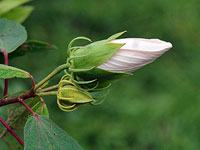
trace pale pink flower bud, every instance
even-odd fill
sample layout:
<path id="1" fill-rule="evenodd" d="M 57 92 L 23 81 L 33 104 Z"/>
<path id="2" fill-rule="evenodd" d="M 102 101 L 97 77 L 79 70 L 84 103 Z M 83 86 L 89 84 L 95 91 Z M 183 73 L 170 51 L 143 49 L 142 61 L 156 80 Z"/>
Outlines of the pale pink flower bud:
<path id="1" fill-rule="evenodd" d="M 126 73 L 130 73 L 142 67 L 143 66 L 152 62 L 172 47 L 172 44 L 169 42 L 162 41 L 158 39 L 152 39 L 132 38 L 126 38 L 124 39 L 119 39 L 111 41 L 111 43 L 124 43 L 125 45 L 120 48 L 111 58 L 102 64 L 97 67 L 99 68 L 108 71 L 113 72 Z"/>

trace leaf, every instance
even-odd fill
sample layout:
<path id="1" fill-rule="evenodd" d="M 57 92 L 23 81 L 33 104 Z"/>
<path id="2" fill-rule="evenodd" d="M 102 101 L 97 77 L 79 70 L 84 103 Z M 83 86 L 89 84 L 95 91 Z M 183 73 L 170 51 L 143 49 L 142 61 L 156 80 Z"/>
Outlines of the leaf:
<path id="1" fill-rule="evenodd" d="M 0 143 L 1 147 L 0 149 L 3 150 L 23 150 L 22 144 L 21 146 L 18 141 L 9 133 L 7 133 L 7 134 L 3 136 L 0 140 L 2 143 Z M 19 136 L 19 132 L 14 131 L 18 136 Z M 22 137 L 21 135 L 20 138 Z"/>
<path id="2" fill-rule="evenodd" d="M 30 78 L 29 73 L 25 71 L 11 66 L 7 66 L 2 64 L 0 64 L 0 78 L 6 79 L 7 78 L 16 78 L 14 77 L 19 78 Z"/>
<path id="3" fill-rule="evenodd" d="M 22 105 L 18 103 L 12 105 L 12 107 L 8 107 L 5 110 L 3 106 L 0 110 L 0 116 L 4 118 L 9 126 L 22 138 L 23 138 L 23 132 L 25 124 L 27 120 L 30 116 L 30 112 Z M 6 131 L 5 127 L 0 124 L 0 138 L 2 135 L 2 140 L 0 140 L 1 148 L 4 150 L 22 150 L 23 148 L 9 132 L 4 132 Z M 40 97 L 34 97 L 36 98 L 32 98 L 28 99 L 25 101 L 37 114 L 42 115 L 49 116 L 47 107 L 45 103 L 38 98 Z M 28 91 L 21 91 L 14 94 L 8 96 L 9 98 L 18 96 L 22 94 L 24 94 Z M 6 115 L 3 115 L 3 113 L 6 113 Z M 3 145 L 3 149 L 2 147 Z"/>
<path id="4" fill-rule="evenodd" d="M 45 101 L 38 101 L 32 108 L 33 111 L 40 115 L 42 115 L 48 118 L 49 118 L 49 115 L 47 107 L 45 103 L 43 102 Z"/>
<path id="5" fill-rule="evenodd" d="M 82 150 L 82 149 L 79 144 L 64 131 L 49 119 L 43 116 L 37 116 L 37 115 L 29 118 L 25 126 L 24 133 L 24 139 L 25 145 L 24 150 Z"/>
<path id="6" fill-rule="evenodd" d="M 27 41 L 16 49 L 16 50 L 8 54 L 8 56 L 9 60 L 16 57 L 23 56 L 27 53 L 39 52 L 55 49 L 56 49 L 58 48 L 54 45 L 50 44 L 46 42 L 34 40 L 29 40 Z M 3 54 L 0 53 L 0 63 L 4 63 L 4 58 Z"/>
<path id="7" fill-rule="evenodd" d="M 23 6 L 15 8 L 8 12 L 3 14 L 1 17 L 4 18 L 6 18 L 10 20 L 16 21 L 17 23 L 21 23 L 25 21 L 25 19 L 29 16 L 33 9 L 33 7 L 31 6 Z"/>
<path id="8" fill-rule="evenodd" d="M 20 45 L 24 43 L 27 38 L 27 34 L 25 29 L 22 25 L 18 24 L 13 21 L 10 21 L 6 19 L 0 19 L 0 48 L 1 52 L 3 50 L 9 53 L 10 53 L 17 49 Z"/>
<path id="9" fill-rule="evenodd" d="M 14 106 L 10 108 L 8 114 L 8 119 L 9 117 L 7 124 L 8 122 L 8 125 L 15 129 L 23 129 L 25 125 L 25 123 L 30 116 L 30 113 L 23 105 L 19 104 L 14 104 Z M 34 97 L 36 98 L 32 98 L 28 99 L 25 101 L 28 106 L 32 108 L 32 110 L 38 114 L 39 115 L 43 115 L 47 117 L 49 117 L 48 109 L 44 101 L 41 101 L 39 97 Z"/>
<path id="10" fill-rule="evenodd" d="M 4 14 L 5 13 L 6 13 L 12 9 L 17 7 L 21 5 L 30 1 L 32 0 L 4 0 L 0 2 L 0 15 Z"/>
<path id="11" fill-rule="evenodd" d="M 17 50 L 9 55 L 9 58 L 18 56 L 22 56 L 26 54 L 28 52 L 40 52 L 44 50 L 56 49 L 58 48 L 54 45 L 52 45 L 46 42 L 34 40 L 30 40 L 28 41 L 27 41 L 19 47 L 18 46 Z"/>

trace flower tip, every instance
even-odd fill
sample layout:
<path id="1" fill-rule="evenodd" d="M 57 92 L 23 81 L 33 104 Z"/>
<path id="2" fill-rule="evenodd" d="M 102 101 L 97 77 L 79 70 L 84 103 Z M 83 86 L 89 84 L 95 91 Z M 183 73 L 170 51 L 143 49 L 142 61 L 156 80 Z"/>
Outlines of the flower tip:
<path id="1" fill-rule="evenodd" d="M 166 51 L 170 50 L 173 46 L 172 47 L 172 43 L 168 42 L 165 42 L 165 46 L 164 50 Z"/>
<path id="2" fill-rule="evenodd" d="M 171 48 L 173 47 L 172 43 L 168 42 L 166 43 L 168 43 L 168 47 Z"/>

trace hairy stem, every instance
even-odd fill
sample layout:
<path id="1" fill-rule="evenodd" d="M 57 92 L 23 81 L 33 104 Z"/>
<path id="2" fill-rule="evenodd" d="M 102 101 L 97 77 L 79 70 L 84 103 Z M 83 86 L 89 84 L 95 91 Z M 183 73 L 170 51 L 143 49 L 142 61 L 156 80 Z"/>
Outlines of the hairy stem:
<path id="1" fill-rule="evenodd" d="M 50 74 L 37 84 L 36 85 L 34 91 L 35 89 L 35 91 L 39 88 L 46 82 L 62 71 L 62 70 L 67 68 L 70 66 L 68 64 L 64 64 L 60 66 L 59 66 L 52 72 Z"/>
<path id="2" fill-rule="evenodd" d="M 0 121 L 7 129 L 15 138 L 23 147 L 24 145 L 24 143 L 16 134 L 8 125 L 0 116 Z"/>

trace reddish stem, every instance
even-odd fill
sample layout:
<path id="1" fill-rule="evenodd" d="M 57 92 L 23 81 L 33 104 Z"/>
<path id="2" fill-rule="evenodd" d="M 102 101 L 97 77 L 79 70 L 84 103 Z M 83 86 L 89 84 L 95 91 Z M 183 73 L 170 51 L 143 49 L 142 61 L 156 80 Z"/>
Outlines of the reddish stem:
<path id="1" fill-rule="evenodd" d="M 5 97 L 8 93 L 8 79 L 5 79 L 4 93 L 3 96 Z M 5 65 L 8 65 L 8 53 L 6 51 L 2 50 L 1 50 L 4 56 Z"/>
<path id="2" fill-rule="evenodd" d="M 0 121 L 7 129 L 16 139 L 23 147 L 24 145 L 24 143 L 16 134 L 8 125 L 0 116 Z"/>
<path id="3" fill-rule="evenodd" d="M 22 100 L 19 100 L 19 104 L 20 103 L 25 106 L 28 111 L 29 111 L 34 117 L 36 113 Z"/>
<path id="4" fill-rule="evenodd" d="M 20 99 L 24 99 L 23 100 L 33 97 L 35 97 L 36 96 L 33 88 L 31 90 L 24 94 L 16 97 L 5 99 L 1 100 L 0 103 L 0 107 L 6 105 L 19 102 Z"/>

